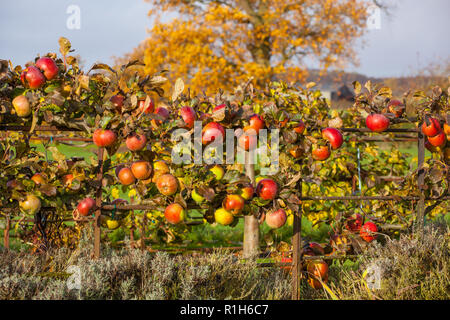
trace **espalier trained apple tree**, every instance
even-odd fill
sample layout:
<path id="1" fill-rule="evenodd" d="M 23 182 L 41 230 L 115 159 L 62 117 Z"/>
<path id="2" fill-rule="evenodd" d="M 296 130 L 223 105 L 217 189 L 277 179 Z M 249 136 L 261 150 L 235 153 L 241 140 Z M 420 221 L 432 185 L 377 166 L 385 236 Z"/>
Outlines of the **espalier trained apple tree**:
<path id="1" fill-rule="evenodd" d="M 274 81 L 263 91 L 255 90 L 250 80 L 229 93 L 219 91 L 214 97 L 191 92 L 179 78 L 169 94 L 167 81 L 163 74 L 147 75 L 139 62 L 133 61 L 114 70 L 106 64 L 95 64 L 87 73 L 81 70 L 75 57 L 70 55 L 71 45 L 67 39 L 60 38 L 60 58 L 52 52 L 24 69 L 1 62 L 0 83 L 1 126 L 24 126 L 28 130 L 3 136 L 0 146 L 0 210 L 2 217 L 12 221 L 17 232 L 26 241 L 31 236 L 22 223 L 27 216 L 39 222 L 50 211 L 62 220 L 73 217 L 77 222 L 72 228 L 61 222 L 52 238 L 46 237 L 47 246 L 75 245 L 81 230 L 98 207 L 96 191 L 102 187 L 104 204 L 114 205 L 114 210 L 103 210 L 100 221 L 106 229 L 140 229 L 142 237 L 156 229 L 163 233 L 162 240 L 168 242 L 181 240 L 184 233 L 190 231 L 194 212 L 201 213 L 204 223 L 235 227 L 241 217 L 245 219 L 244 254 L 255 254 L 261 241 L 259 225 L 265 222 L 270 228 L 263 241 L 276 248 L 272 237 L 282 225 L 292 224 L 292 217 L 302 203 L 303 216 L 313 225 L 312 232 L 322 243 L 306 242 L 312 254 L 351 253 L 353 241 L 375 241 L 382 223 L 400 224 L 407 228 L 412 225 L 413 215 L 408 201 L 362 203 L 351 201 L 327 201 L 301 202 L 298 190 L 301 183 L 304 196 L 339 196 L 353 194 L 359 184 L 364 195 L 416 195 L 418 191 L 414 181 L 417 171 L 411 170 L 407 155 L 394 146 L 391 150 L 382 150 L 374 141 L 360 140 L 357 132 L 343 132 L 342 128 L 366 128 L 379 134 L 385 130 L 408 122 L 422 130 L 427 137 L 433 156 L 427 159 L 426 195 L 437 197 L 448 194 L 449 136 L 449 99 L 446 91 L 436 87 L 430 96 L 418 91 L 409 101 L 417 104 L 418 118 L 411 122 L 404 113 L 404 101 L 392 99 L 391 89 L 367 83 L 363 89 L 359 83 L 354 83 L 356 96 L 354 107 L 344 111 L 333 110 L 312 82 L 301 88 Z M 45 139 L 45 152 L 38 152 L 30 140 L 43 124 L 76 131 L 77 137 L 91 138 L 95 145 L 106 149 L 102 159 L 68 159 L 54 146 L 56 139 Z M 325 267 L 320 264 L 308 267 L 310 273 L 326 282 Z M 146 206 L 141 212 L 120 209 L 127 204 Z M 428 214 L 432 216 L 446 211 L 445 206 L 435 206 Z M 315 288 L 320 285 L 312 279 L 310 284 Z M 364 162 L 357 157 L 364 154 Z M 49 162 L 47 152 L 53 157 Z"/>

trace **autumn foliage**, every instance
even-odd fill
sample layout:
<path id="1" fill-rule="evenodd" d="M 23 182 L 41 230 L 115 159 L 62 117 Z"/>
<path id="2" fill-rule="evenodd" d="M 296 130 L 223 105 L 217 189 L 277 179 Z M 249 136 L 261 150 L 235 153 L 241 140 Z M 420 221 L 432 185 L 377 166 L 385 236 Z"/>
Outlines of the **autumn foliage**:
<path id="1" fill-rule="evenodd" d="M 364 32 L 367 15 L 367 1 L 347 0 L 343 1 L 325 0 L 266 0 L 262 1 L 240 0 L 209 1 L 147 0 L 153 6 L 148 15 L 156 20 L 147 40 L 121 61 L 141 59 L 146 63 L 146 73 L 151 74 L 162 69 L 169 69 L 171 80 L 181 77 L 188 82 L 191 88 L 197 92 L 201 90 L 211 93 L 220 88 L 231 89 L 253 76 L 260 88 L 269 81 L 277 79 L 292 82 L 304 80 L 307 74 L 307 67 L 314 63 L 324 72 L 330 67 L 340 67 L 355 59 L 352 43 Z M 174 16 L 174 19 L 167 21 L 167 16 Z"/>

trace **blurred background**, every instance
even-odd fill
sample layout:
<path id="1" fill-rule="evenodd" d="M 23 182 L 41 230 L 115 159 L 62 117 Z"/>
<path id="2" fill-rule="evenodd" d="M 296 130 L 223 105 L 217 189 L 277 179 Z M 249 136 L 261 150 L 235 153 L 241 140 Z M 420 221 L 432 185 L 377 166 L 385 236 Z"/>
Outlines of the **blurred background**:
<path id="1" fill-rule="evenodd" d="M 113 65 L 131 57 L 144 57 L 146 48 L 151 45 L 166 45 L 166 49 L 181 50 L 187 46 L 181 42 L 196 36 L 191 32 L 175 27 L 171 20 L 201 21 L 197 16 L 187 16 L 183 10 L 187 7 L 174 0 L 84 1 L 19 0 L 2 2 L 0 14 L 0 58 L 10 60 L 15 65 L 24 65 L 38 54 L 58 51 L 58 40 L 60 36 L 68 37 L 76 54 L 80 55 L 84 69 L 99 61 Z M 324 74 L 318 54 L 306 54 L 301 60 L 292 58 L 294 66 L 300 66 L 302 72 L 296 72 L 298 82 L 313 80 L 319 82 L 323 91 L 329 95 L 355 80 L 363 81 L 368 79 L 381 80 L 389 79 L 389 84 L 396 86 L 393 91 L 399 95 L 402 89 L 417 81 L 417 77 L 430 76 L 440 76 L 445 78 L 449 75 L 450 39 L 447 33 L 450 28 L 448 16 L 450 5 L 448 0 L 395 0 L 391 1 L 349 1 L 378 5 L 380 10 L 369 12 L 374 20 L 366 24 L 356 20 L 369 17 L 351 17 L 354 29 L 353 35 L 339 44 L 353 51 L 348 55 L 347 50 L 333 57 L 336 63 L 331 63 Z M 215 1 L 202 1 L 204 9 L 198 15 L 209 13 L 215 19 L 222 17 L 229 21 L 236 18 L 226 11 L 213 12 Z M 332 17 L 319 17 L 320 24 L 328 23 L 336 28 L 347 18 L 336 13 L 336 20 L 331 21 Z M 331 1 L 304 1 L 303 7 L 313 8 L 317 4 L 322 6 Z M 291 71 L 287 67 L 279 68 L 273 56 L 270 64 L 279 73 Z M 218 30 L 226 37 L 240 29 L 234 25 L 235 30 Z M 305 51 L 315 45 L 311 41 L 304 46 L 297 42 Z M 170 61 L 172 53 L 165 50 L 164 55 Z M 325 47 L 325 41 L 318 40 L 316 45 Z M 312 19 L 305 14 L 297 19 Z M 179 76 L 183 74 L 178 68 L 175 73 Z M 296 23 L 289 15 L 286 20 Z M 237 2 L 229 0 L 231 7 Z M 165 37 L 155 42 L 155 37 Z M 178 48 L 174 48 L 173 43 L 179 43 Z M 271 1 L 276 8 L 278 1 Z M 221 40 L 219 35 L 212 40 Z M 278 21 L 280 30 L 284 26 Z M 207 39 L 197 37 L 200 42 Z M 163 10 L 165 6 L 170 6 L 167 11 Z M 243 68 L 248 74 L 250 68 Z M 212 29 L 218 26 L 211 23 Z M 161 27 L 155 29 L 155 23 Z M 201 1 L 191 1 L 197 4 Z"/>

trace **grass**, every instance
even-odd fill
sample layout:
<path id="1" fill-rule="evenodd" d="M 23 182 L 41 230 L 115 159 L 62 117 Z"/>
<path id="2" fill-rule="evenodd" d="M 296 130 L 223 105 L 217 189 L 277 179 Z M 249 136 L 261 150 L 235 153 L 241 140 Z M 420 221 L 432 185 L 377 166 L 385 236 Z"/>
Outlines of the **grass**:
<path id="1" fill-rule="evenodd" d="M 75 146 L 71 146 L 59 143 L 47 144 L 47 146 L 56 146 L 60 152 L 64 154 L 67 158 L 76 157 L 83 157 L 89 162 L 92 157 L 96 157 L 95 153 L 97 149 L 96 145 L 90 144 L 83 147 Z M 42 143 L 34 143 L 30 145 L 36 148 L 37 151 L 47 153 L 48 160 L 53 160 L 51 153 L 52 152 L 46 151 L 46 146 Z M 74 143 L 79 145 L 83 145 L 83 143 Z"/>

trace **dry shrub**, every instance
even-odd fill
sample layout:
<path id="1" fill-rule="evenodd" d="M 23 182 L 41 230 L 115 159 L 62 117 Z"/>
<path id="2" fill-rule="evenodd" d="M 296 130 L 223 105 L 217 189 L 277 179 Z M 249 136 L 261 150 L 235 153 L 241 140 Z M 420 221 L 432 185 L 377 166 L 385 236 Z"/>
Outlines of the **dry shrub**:
<path id="1" fill-rule="evenodd" d="M 153 254 L 139 250 L 121 250 L 103 249 L 101 260 L 91 260 L 91 246 L 81 247 L 73 252 L 61 249 L 41 256 L 6 251 L 0 252 L 0 299 L 288 299 L 290 294 L 290 278 L 278 268 L 257 268 L 254 262 L 242 263 L 233 255 L 219 250 L 207 255 L 172 255 L 162 252 Z M 81 289 L 68 291 L 66 283 L 70 274 L 66 271 L 70 265 L 77 265 L 81 271 Z"/>
<path id="2" fill-rule="evenodd" d="M 331 267 L 332 290 L 342 299 L 364 299 L 435 300 L 446 300 L 450 298 L 450 282 L 449 227 L 444 223 L 436 223 L 426 226 L 423 236 L 407 234 L 402 235 L 399 240 L 389 240 L 383 245 L 377 242 L 372 245 L 360 260 L 359 269 L 355 271 L 340 267 Z M 380 271 L 380 289 L 369 290 L 366 284 L 362 281 L 364 271 L 370 266 L 377 266 Z"/>
<path id="3" fill-rule="evenodd" d="M 237 257 L 224 251 L 217 250 L 210 254 L 172 255 L 162 252 L 154 254 L 138 250 L 114 250 L 106 247 L 103 251 L 101 259 L 95 260 L 91 258 L 92 246 L 90 241 L 80 241 L 79 249 L 73 251 L 62 249 L 43 255 L 31 255 L 27 253 L 8 251 L 0 249 L 0 299 L 270 299 L 289 299 L 291 292 L 291 276 L 279 268 L 258 268 L 255 262 L 242 263 Z M 427 225 L 423 238 L 411 235 L 402 235 L 399 240 L 389 240 L 383 245 L 374 242 L 354 266 L 335 262 L 330 269 L 330 289 L 341 299 L 450 299 L 449 254 L 449 228 L 443 224 Z M 370 265 L 377 265 L 381 273 L 381 288 L 370 291 L 362 280 L 363 271 Z M 70 265 L 78 266 L 81 271 L 81 290 L 68 290 L 66 282 L 70 275 L 67 271 Z M 325 291 L 312 289 L 303 281 L 301 292 L 301 299 L 328 299 L 332 297 Z"/>

